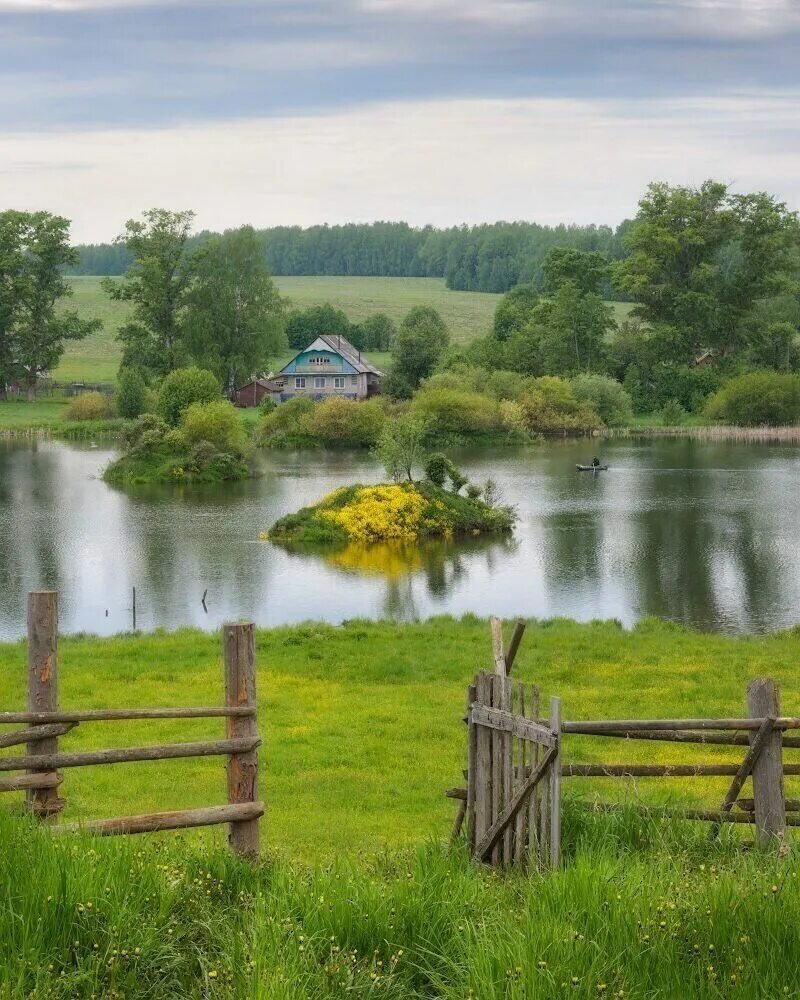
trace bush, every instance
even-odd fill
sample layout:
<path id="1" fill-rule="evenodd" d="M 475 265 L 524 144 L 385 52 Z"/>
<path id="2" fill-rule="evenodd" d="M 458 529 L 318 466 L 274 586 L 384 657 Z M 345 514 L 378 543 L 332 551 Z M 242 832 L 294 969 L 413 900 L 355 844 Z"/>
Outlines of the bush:
<path id="1" fill-rule="evenodd" d="M 147 413 L 140 416 L 136 421 L 125 428 L 122 433 L 122 443 L 125 449 L 129 449 L 135 446 L 146 431 L 157 431 L 159 436 L 162 437 L 168 429 L 166 424 L 161 418 L 154 414 Z"/>
<path id="2" fill-rule="evenodd" d="M 447 479 L 451 463 L 447 457 L 440 453 L 435 453 L 426 461 L 424 470 L 426 478 L 435 485 L 439 487 L 443 487 Z"/>
<path id="3" fill-rule="evenodd" d="M 166 433 L 163 437 L 163 443 L 166 450 L 173 454 L 183 454 L 189 450 L 189 442 L 185 434 L 180 429 L 174 428 Z"/>
<path id="4" fill-rule="evenodd" d="M 580 403 L 587 404 L 593 408 L 607 426 L 619 426 L 629 424 L 633 417 L 631 398 L 622 385 L 617 381 L 607 376 L 598 374 L 583 374 L 571 379 L 570 386 L 575 399 Z"/>
<path id="5" fill-rule="evenodd" d="M 114 414 L 110 399 L 106 396 L 99 392 L 85 392 L 72 398 L 64 411 L 63 416 L 65 420 L 80 421 L 104 420 L 111 418 Z"/>
<path id="6" fill-rule="evenodd" d="M 141 415 L 147 407 L 147 399 L 148 393 L 146 384 L 142 376 L 136 369 L 128 368 L 120 368 L 116 398 L 116 405 L 119 416 L 128 419 L 134 419 Z"/>
<path id="7" fill-rule="evenodd" d="M 312 407 L 302 418 L 302 425 L 308 433 L 320 443 L 348 447 L 369 447 L 376 443 L 383 427 L 385 416 L 380 404 L 376 401 L 357 402 L 337 397 L 332 397 Z"/>
<path id="8" fill-rule="evenodd" d="M 158 402 L 158 412 L 168 424 L 175 426 L 179 423 L 184 412 L 194 403 L 211 403 L 219 399 L 220 394 L 218 382 L 211 372 L 193 366 L 173 371 L 164 380 L 159 391 Z"/>
<path id="9" fill-rule="evenodd" d="M 677 399 L 670 399 L 663 406 L 660 413 L 661 423 L 665 426 L 678 426 L 684 422 L 687 416 L 686 412 Z"/>
<path id="10" fill-rule="evenodd" d="M 546 376 L 533 380 L 531 389 L 527 392 L 520 402 L 527 431 L 531 433 L 585 433 L 600 426 L 601 421 L 597 413 L 587 404 L 579 403 L 566 380 L 553 376 Z"/>
<path id="11" fill-rule="evenodd" d="M 309 397 L 296 397 L 281 404 L 273 411 L 265 416 L 260 422 L 258 434 L 261 441 L 266 444 L 276 446 L 312 443 L 305 429 L 304 418 L 314 409 L 315 403 Z"/>
<path id="12" fill-rule="evenodd" d="M 221 400 L 207 403 L 192 403 L 185 412 L 181 422 L 181 430 L 189 445 L 195 444 L 202 441 L 209 442 L 219 451 L 241 457 L 248 452 L 248 442 L 235 407 L 229 401 Z"/>
<path id="13" fill-rule="evenodd" d="M 278 405 L 271 395 L 265 395 L 260 402 L 258 407 L 259 411 L 262 415 L 266 415 L 274 411 Z"/>
<path id="14" fill-rule="evenodd" d="M 773 372 L 755 372 L 730 379 L 709 401 L 704 412 L 708 419 L 743 426 L 768 425 L 786 425 L 796 423 L 800 418 L 800 376 Z"/>
<path id="15" fill-rule="evenodd" d="M 414 397 L 411 408 L 413 415 L 427 424 L 429 433 L 432 437 L 454 435 L 478 435 L 488 433 L 500 427 L 500 417 L 498 404 L 490 398 L 475 391 L 439 386 L 430 387 L 425 386 Z"/>

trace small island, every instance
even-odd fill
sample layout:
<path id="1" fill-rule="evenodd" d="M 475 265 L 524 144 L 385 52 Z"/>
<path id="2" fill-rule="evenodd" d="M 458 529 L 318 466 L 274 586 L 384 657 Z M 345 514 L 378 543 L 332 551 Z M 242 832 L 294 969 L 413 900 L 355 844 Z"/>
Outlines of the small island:
<path id="1" fill-rule="evenodd" d="M 280 518 L 262 538 L 289 544 L 338 547 L 349 543 L 410 542 L 427 538 L 447 538 L 509 533 L 517 517 L 513 508 L 499 503 L 496 488 L 490 480 L 482 489 L 466 482 L 453 467 L 452 489 L 445 489 L 442 482 L 434 482 L 443 463 L 451 464 L 440 456 L 433 456 L 427 467 L 429 474 L 425 480 L 388 483 L 369 486 L 357 484 L 334 490 L 316 504 Z M 467 495 L 461 495 L 460 490 L 466 484 Z"/>

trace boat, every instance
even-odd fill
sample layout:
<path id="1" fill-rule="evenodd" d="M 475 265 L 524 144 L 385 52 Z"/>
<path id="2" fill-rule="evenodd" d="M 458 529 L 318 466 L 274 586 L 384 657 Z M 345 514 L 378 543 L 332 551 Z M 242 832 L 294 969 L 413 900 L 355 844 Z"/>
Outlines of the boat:
<path id="1" fill-rule="evenodd" d="M 589 471 L 593 472 L 606 471 L 609 469 L 609 465 L 585 465 L 577 464 L 576 467 L 577 471 L 581 472 L 585 472 Z"/>

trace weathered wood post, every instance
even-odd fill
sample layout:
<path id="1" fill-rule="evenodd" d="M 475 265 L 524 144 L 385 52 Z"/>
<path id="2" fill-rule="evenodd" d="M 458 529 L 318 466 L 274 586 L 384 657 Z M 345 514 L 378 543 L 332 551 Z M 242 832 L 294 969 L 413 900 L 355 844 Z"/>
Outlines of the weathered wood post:
<path id="1" fill-rule="evenodd" d="M 776 728 L 765 738 L 762 749 L 753 766 L 752 775 L 757 846 L 764 847 L 784 838 L 786 822 L 782 752 L 782 731 Z M 747 701 L 748 713 L 751 718 L 779 718 L 779 694 L 777 686 L 770 678 L 758 678 L 751 682 L 747 689 Z M 756 730 L 749 733 L 751 744 L 756 736 Z"/>
<path id="2" fill-rule="evenodd" d="M 551 867 L 556 868 L 560 864 L 561 850 L 561 716 L 561 702 L 559 697 L 552 696 L 550 700 L 550 729 L 556 736 L 558 751 L 550 766 L 550 861 Z"/>
<path id="3" fill-rule="evenodd" d="M 226 707 L 252 707 L 253 714 L 227 718 L 227 738 L 253 737 L 257 735 L 255 671 L 255 627 L 253 623 L 240 624 L 223 624 L 223 637 L 225 672 Z M 228 803 L 233 804 L 256 802 L 258 798 L 258 752 L 256 748 L 245 753 L 233 754 L 229 757 L 227 768 L 228 790 Z M 259 819 L 230 822 L 229 843 L 232 852 L 254 859 L 259 852 Z"/>
<path id="4" fill-rule="evenodd" d="M 58 710 L 57 603 L 57 591 L 36 591 L 28 593 L 27 612 L 28 659 L 28 712 L 53 712 Z M 55 820 L 66 802 L 59 796 L 58 786 L 26 789 L 26 806 L 37 818 Z M 28 742 L 27 755 L 58 753 L 58 737 L 53 735 Z M 57 774 L 51 773 L 53 781 L 57 781 Z M 28 773 L 42 773 L 36 770 Z"/>

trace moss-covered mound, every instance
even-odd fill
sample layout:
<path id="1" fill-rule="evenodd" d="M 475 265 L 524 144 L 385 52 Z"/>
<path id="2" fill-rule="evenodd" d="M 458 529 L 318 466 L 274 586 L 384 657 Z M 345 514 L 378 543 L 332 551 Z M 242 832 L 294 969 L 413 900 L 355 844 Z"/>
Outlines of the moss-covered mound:
<path id="1" fill-rule="evenodd" d="M 355 485 L 338 489 L 326 496 L 317 504 L 281 518 L 262 537 L 284 542 L 319 545 L 342 545 L 352 542 L 366 543 L 424 538 L 506 533 L 512 530 L 516 518 L 512 509 L 506 506 L 492 507 L 480 500 L 444 490 L 428 481 L 416 483 L 384 484 L 373 486 Z"/>
<path id="2" fill-rule="evenodd" d="M 192 482 L 211 483 L 243 479 L 250 475 L 250 469 L 245 457 L 246 441 L 229 441 L 223 436 L 214 441 L 214 426 L 208 427 L 205 419 L 196 432 L 192 420 L 186 420 L 181 428 L 171 428 L 156 416 L 149 414 L 141 417 L 126 429 L 123 435 L 124 454 L 106 468 L 103 478 L 112 485 L 125 485 Z M 204 417 L 206 410 L 219 404 L 202 407 L 198 404 L 198 415 Z"/>

